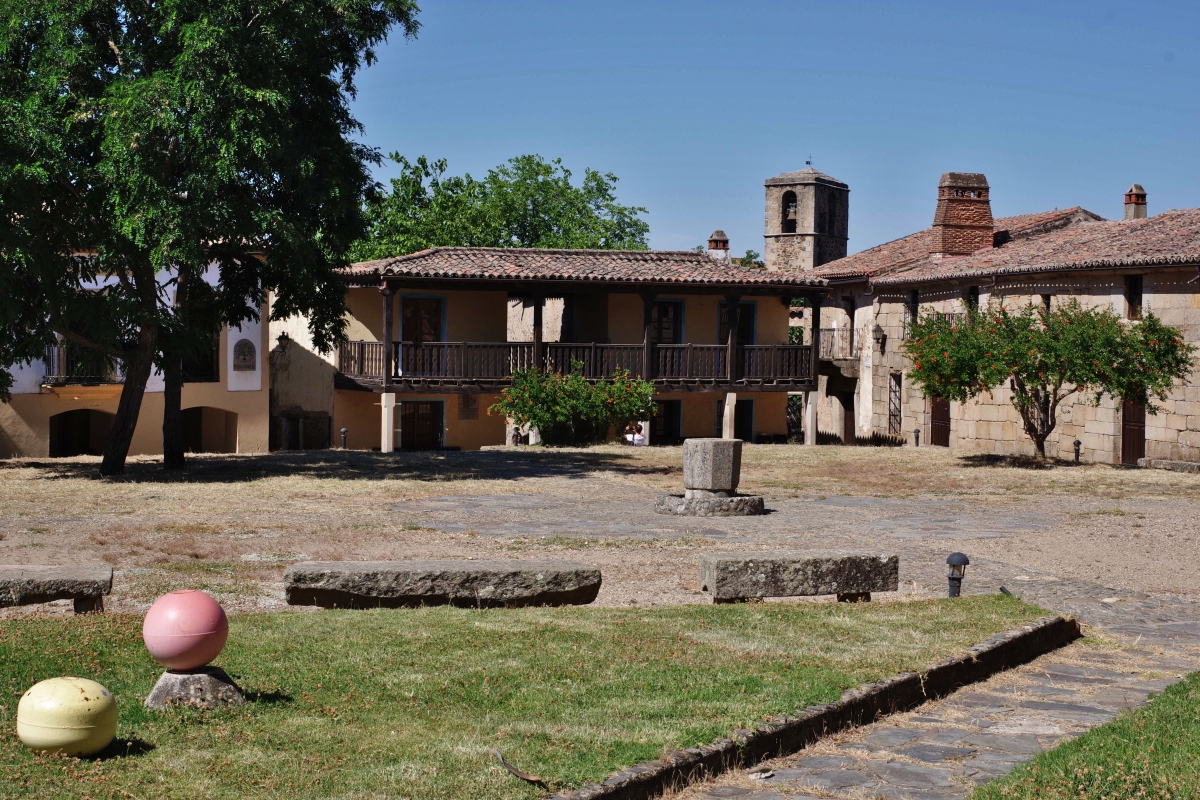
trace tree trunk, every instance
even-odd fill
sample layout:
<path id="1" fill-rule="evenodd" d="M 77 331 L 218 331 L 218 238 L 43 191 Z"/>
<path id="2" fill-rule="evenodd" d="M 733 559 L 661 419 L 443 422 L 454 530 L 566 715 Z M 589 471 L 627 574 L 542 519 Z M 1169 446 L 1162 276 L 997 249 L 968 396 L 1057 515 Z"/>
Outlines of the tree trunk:
<path id="1" fill-rule="evenodd" d="M 185 468 L 186 464 L 183 435 L 181 399 L 183 381 L 182 372 L 182 358 L 172 357 L 173 362 L 169 369 L 165 369 L 164 382 L 163 443 L 164 469 L 177 470 Z"/>
<path id="2" fill-rule="evenodd" d="M 115 419 L 112 428 L 108 444 L 105 449 L 100 470 L 101 476 L 110 476 L 122 473 L 139 416 L 146 385 L 152 370 L 157 343 L 157 329 L 155 325 L 147 324 L 140 330 L 137 345 L 131 356 L 125 360 L 125 379 Z"/>

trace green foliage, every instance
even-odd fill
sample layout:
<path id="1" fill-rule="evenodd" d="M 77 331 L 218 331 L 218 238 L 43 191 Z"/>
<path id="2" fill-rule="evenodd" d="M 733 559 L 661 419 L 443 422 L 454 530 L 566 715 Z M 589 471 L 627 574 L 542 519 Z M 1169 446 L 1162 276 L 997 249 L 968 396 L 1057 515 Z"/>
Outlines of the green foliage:
<path id="1" fill-rule="evenodd" d="M 765 268 L 765 263 L 761 258 L 761 254 L 751 249 L 747 249 L 743 257 L 739 259 L 733 259 L 737 264 L 745 268 L 760 269 Z"/>
<path id="2" fill-rule="evenodd" d="M 565 375 L 532 368 L 515 372 L 512 386 L 503 390 L 495 404 L 488 409 L 489 414 L 497 412 L 521 425 L 529 424 L 537 428 L 545 444 L 566 445 L 581 445 L 605 441 L 611 426 L 620 430 L 631 421 L 644 420 L 656 413 L 653 383 L 631 377 L 627 370 L 617 370 L 612 380 L 591 382 L 582 375 L 583 362 L 572 361 L 572 372 Z"/>
<path id="3" fill-rule="evenodd" d="M 580 185 L 572 184 L 572 174 L 559 159 L 549 162 L 538 155 L 519 156 L 492 170 L 480 181 L 470 175 L 446 176 L 446 160 L 430 161 L 422 155 L 414 164 L 396 152 L 389 156 L 401 166 L 401 175 L 391 180 L 391 191 L 376 194 L 367 201 L 368 234 L 354 246 L 354 258 L 362 260 L 401 255 L 439 246 L 526 247 L 572 249 L 647 249 L 648 224 L 637 216 L 647 209 L 620 205 L 615 198 L 616 175 L 586 169 Z"/>
<path id="4" fill-rule="evenodd" d="M 362 129 L 349 110 L 359 68 L 374 61 L 374 50 L 394 24 L 415 35 L 417 6 L 410 0 L 184 0 L 151 3 L 122 0 L 31 0 L 5 3 L 0 14 L 0 246 L 0 340 L 0 363 L 33 358 L 54 338 L 62 337 L 125 362 L 126 382 L 109 452 L 132 433 L 146 379 L 161 347 L 179 353 L 189 336 L 208 335 L 215 321 L 210 313 L 189 316 L 172 295 L 188 291 L 211 264 L 220 272 L 212 307 L 218 321 L 234 324 L 257 317 L 268 289 L 273 290 L 272 316 L 309 315 L 316 346 L 329 347 L 343 334 L 344 285 L 338 270 L 346 264 L 349 246 L 366 231 L 362 203 L 378 153 L 355 141 Z"/>
<path id="5" fill-rule="evenodd" d="M 1194 361 L 1195 348 L 1185 343 L 1181 334 L 1150 313 L 1139 322 L 1128 324 L 1110 309 L 1085 308 L 1074 298 L 1052 310 L 1028 306 L 1015 313 L 993 302 L 985 309 L 970 309 L 965 317 L 948 317 L 929 312 L 919 317 L 902 347 L 914 364 L 909 375 L 926 396 L 963 402 L 1007 383 L 1012 392 L 1012 401 L 1040 455 L 1045 455 L 1044 442 L 1056 426 L 1058 407 L 1067 397 L 1083 396 L 1095 404 L 1106 395 L 1144 405 L 1151 414 L 1159 410 L 1152 400 L 1165 399 L 1174 382 L 1188 376 Z"/>
<path id="6" fill-rule="evenodd" d="M 1200 796 L 1200 673 L 1193 673 L 1143 707 L 1042 754 L 1004 778 L 977 789 L 971 800 L 1000 800 L 1004 798 L 1040 798 L 1044 800 L 1114 800 L 1118 798 L 1154 798 L 1158 800 L 1183 800 Z"/>

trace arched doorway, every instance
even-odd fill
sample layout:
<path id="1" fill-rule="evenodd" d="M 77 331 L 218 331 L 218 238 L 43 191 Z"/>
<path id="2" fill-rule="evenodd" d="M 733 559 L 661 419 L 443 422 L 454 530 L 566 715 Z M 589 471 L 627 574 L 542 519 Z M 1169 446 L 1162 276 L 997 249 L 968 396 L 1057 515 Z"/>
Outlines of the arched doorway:
<path id="1" fill-rule="evenodd" d="M 49 420 L 49 457 L 69 457 L 81 455 L 102 455 L 108 443 L 115 415 L 91 409 L 76 409 L 52 416 Z"/>
<path id="2" fill-rule="evenodd" d="M 199 453 L 237 453 L 238 414 L 218 408 L 199 406 L 182 410 L 184 448 L 186 452 Z"/>

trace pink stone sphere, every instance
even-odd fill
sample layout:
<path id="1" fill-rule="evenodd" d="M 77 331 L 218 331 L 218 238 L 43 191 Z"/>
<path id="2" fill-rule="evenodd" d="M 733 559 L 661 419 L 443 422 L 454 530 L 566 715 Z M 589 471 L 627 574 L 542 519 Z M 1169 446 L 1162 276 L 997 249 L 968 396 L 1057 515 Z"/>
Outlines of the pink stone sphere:
<path id="1" fill-rule="evenodd" d="M 170 670 L 196 669 L 209 663 L 222 651 L 228 637 L 228 622 L 225 612 L 217 601 L 205 592 L 197 590 L 181 590 L 171 592 L 159 598 L 147 612 L 143 625 L 143 639 L 151 655 Z"/>

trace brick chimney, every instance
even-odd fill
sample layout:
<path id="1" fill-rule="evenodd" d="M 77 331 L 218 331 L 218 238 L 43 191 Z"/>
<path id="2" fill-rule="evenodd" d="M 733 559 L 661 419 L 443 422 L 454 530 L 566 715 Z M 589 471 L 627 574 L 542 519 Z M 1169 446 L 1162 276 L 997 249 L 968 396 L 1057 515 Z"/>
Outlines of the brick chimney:
<path id="1" fill-rule="evenodd" d="M 938 201 L 933 225 L 934 235 L 933 254 L 939 256 L 957 256 L 970 254 L 993 245 L 993 221 L 990 204 L 988 183 L 984 174 L 948 172 L 942 175 L 938 187 Z"/>
<path id="2" fill-rule="evenodd" d="M 708 239 L 708 245 L 707 254 L 715 260 L 730 264 L 729 242 L 728 238 L 722 230 L 715 230 Z"/>
<path id="3" fill-rule="evenodd" d="M 1125 194 L 1124 205 L 1124 219 L 1126 220 L 1147 218 L 1146 192 L 1140 184 L 1135 183 L 1129 188 Z"/>

